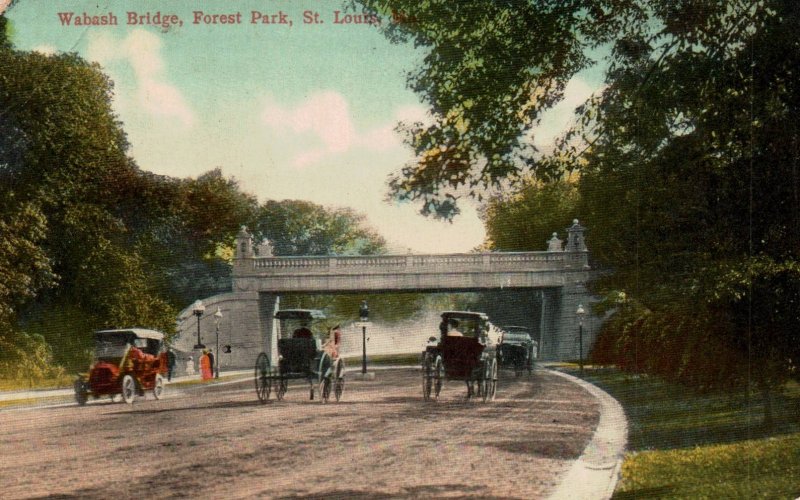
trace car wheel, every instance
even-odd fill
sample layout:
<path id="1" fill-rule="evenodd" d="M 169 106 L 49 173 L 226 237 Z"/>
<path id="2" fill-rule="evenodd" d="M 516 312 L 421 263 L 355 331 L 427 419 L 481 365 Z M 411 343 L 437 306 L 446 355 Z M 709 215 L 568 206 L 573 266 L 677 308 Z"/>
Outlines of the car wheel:
<path id="1" fill-rule="evenodd" d="M 86 404 L 88 400 L 88 391 L 86 383 L 83 379 L 77 379 L 74 384 L 75 397 L 78 404 L 82 406 Z"/>
<path id="2" fill-rule="evenodd" d="M 129 404 L 133 404 L 136 394 L 136 383 L 132 375 L 124 375 L 121 385 L 122 392 L 122 396 L 125 403 Z"/>
<path id="3" fill-rule="evenodd" d="M 153 391 L 154 397 L 158 400 L 162 398 L 164 394 L 164 381 L 163 377 L 159 374 L 157 374 L 155 380 Z"/>

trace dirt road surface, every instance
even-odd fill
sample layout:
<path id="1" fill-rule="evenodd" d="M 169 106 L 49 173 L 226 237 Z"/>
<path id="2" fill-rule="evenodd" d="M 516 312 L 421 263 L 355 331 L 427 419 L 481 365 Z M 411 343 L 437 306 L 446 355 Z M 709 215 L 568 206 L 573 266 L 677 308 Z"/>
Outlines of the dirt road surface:
<path id="1" fill-rule="evenodd" d="M 516 379 L 513 374 L 502 372 L 495 402 L 465 401 L 466 390 L 464 382 L 447 381 L 438 402 L 422 402 L 421 378 L 417 370 L 379 371 L 374 381 L 348 381 L 341 403 L 309 401 L 307 385 L 299 381 L 292 383 L 284 401 L 259 404 L 251 380 L 239 384 L 181 389 L 172 386 L 171 396 L 156 402 L 151 395 L 132 404 L 98 402 L 91 405 L 0 411 L 0 496 L 6 499 L 51 496 L 62 498 L 407 498 L 544 498 L 552 491 L 573 460 L 579 456 L 590 439 L 600 416 L 595 399 L 575 384 L 542 370 Z"/>

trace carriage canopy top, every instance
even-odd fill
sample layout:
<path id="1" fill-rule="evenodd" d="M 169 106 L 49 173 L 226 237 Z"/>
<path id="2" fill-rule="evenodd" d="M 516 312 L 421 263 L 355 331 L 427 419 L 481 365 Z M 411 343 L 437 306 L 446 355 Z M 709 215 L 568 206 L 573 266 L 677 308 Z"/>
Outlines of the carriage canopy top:
<path id="1" fill-rule="evenodd" d="M 158 331 L 140 328 L 130 328 L 126 329 L 122 329 L 102 330 L 95 332 L 96 339 L 100 339 L 108 337 L 118 337 L 122 336 L 135 338 L 139 338 L 159 340 L 163 340 L 164 334 Z"/>
<path id="2" fill-rule="evenodd" d="M 275 318 L 280 320 L 287 319 L 310 320 L 315 320 L 326 319 L 325 315 L 321 310 L 305 309 L 288 309 L 276 311 Z"/>

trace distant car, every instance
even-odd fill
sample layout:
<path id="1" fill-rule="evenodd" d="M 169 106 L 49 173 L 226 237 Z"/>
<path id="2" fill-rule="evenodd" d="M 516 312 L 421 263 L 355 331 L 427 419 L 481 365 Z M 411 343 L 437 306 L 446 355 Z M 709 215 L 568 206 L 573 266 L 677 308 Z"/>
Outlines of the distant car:
<path id="1" fill-rule="evenodd" d="M 96 398 L 107 395 L 113 399 L 117 395 L 121 395 L 124 402 L 131 404 L 137 395 L 142 396 L 148 391 L 152 391 L 155 398 L 160 399 L 164 392 L 164 376 L 167 371 L 167 359 L 164 347 L 164 334 L 158 331 L 138 328 L 105 330 L 95 332 L 95 345 L 94 360 L 88 373 L 79 375 L 74 385 L 76 401 L 81 405 L 86 404 L 90 396 Z"/>
<path id="2" fill-rule="evenodd" d="M 507 368 L 513 368 L 517 377 L 527 370 L 530 375 L 533 369 L 535 360 L 538 356 L 538 342 L 533 340 L 529 329 L 521 326 L 507 326 L 503 328 L 502 339 L 498 348 L 498 359 L 501 366 Z"/>

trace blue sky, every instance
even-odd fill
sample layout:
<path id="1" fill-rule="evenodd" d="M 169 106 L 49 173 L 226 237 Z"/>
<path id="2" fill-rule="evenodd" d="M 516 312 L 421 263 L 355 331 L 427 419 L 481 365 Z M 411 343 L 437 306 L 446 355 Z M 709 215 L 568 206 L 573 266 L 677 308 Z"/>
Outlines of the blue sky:
<path id="1" fill-rule="evenodd" d="M 114 105 L 132 144 L 130 152 L 142 169 L 178 177 L 195 177 L 217 166 L 240 182 L 242 189 L 264 199 L 305 199 L 327 206 L 349 206 L 367 215 L 369 224 L 390 241 L 394 250 L 427 253 L 466 252 L 483 242 L 484 232 L 473 205 L 465 204 L 463 214 L 452 224 L 427 219 L 417 214 L 418 206 L 386 203 L 386 178 L 413 158 L 394 130 L 397 120 L 425 119 L 425 109 L 405 84 L 405 75 L 422 57 L 411 46 L 390 44 L 375 28 L 367 25 L 333 25 L 334 11 L 341 10 L 342 0 L 153 0 L 22 0 L 7 13 L 14 24 L 14 43 L 19 49 L 47 52 L 72 51 L 100 64 L 115 83 Z M 570 111 L 588 95 L 592 88 L 584 77 L 569 84 L 566 102 L 546 116 L 536 142 L 545 147 L 568 120 Z M 60 23 L 58 12 L 95 15 L 114 13 L 120 22 L 117 26 L 66 27 Z M 184 23 L 165 30 L 158 26 L 126 25 L 128 12 L 177 14 Z M 193 11 L 224 14 L 241 12 L 242 24 L 193 25 Z M 252 10 L 272 14 L 283 11 L 294 25 L 249 24 Z M 318 11 L 323 24 L 303 24 L 303 11 Z"/>

